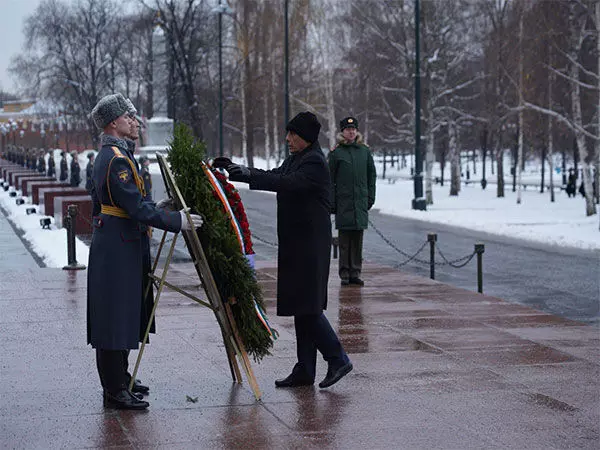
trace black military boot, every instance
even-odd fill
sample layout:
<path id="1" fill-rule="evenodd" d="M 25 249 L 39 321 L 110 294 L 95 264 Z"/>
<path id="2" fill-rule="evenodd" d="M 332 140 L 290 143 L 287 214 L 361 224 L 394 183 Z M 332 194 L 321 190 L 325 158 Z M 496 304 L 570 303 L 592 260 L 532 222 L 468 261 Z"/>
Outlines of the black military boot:
<path id="1" fill-rule="evenodd" d="M 140 380 L 136 379 L 131 390 L 131 392 L 146 395 L 149 393 L 149 387 L 145 385 L 142 384 Z"/>
<path id="2" fill-rule="evenodd" d="M 114 393 L 109 393 L 108 391 L 104 391 L 104 407 L 114 409 L 137 410 L 142 410 L 149 407 L 149 403 L 145 401 L 139 400 L 136 396 L 126 389 L 122 389 Z"/>

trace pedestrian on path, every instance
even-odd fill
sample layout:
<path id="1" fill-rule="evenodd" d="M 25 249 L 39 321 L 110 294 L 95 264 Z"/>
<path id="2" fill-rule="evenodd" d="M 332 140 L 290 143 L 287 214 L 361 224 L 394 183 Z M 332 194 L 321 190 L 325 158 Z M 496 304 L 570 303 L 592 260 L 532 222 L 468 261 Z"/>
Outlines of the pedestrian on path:
<path id="1" fill-rule="evenodd" d="M 120 409 L 145 409 L 150 405 L 128 390 L 127 357 L 129 349 L 138 349 L 138 343 L 143 339 L 148 322 L 143 313 L 143 274 L 142 225 L 148 225 L 174 232 L 191 229 L 183 211 L 173 212 L 143 201 L 143 185 L 133 161 L 127 156 L 128 148 L 125 138 L 130 134 L 131 123 L 126 100 L 121 94 L 111 94 L 101 99 L 91 112 L 91 116 L 96 126 L 103 131 L 100 150 L 93 168 L 93 233 L 90 247 L 88 272 L 87 321 L 87 340 L 96 350 L 97 367 L 103 390 L 105 407 Z M 198 227 L 202 225 L 201 216 L 191 215 L 193 226 Z M 147 392 L 149 388 L 138 389 L 140 394 Z"/>
<path id="2" fill-rule="evenodd" d="M 338 230 L 339 246 L 339 274 L 343 287 L 351 284 L 363 286 L 365 282 L 361 279 L 362 263 L 363 237 L 364 230 L 368 228 L 368 212 L 375 202 L 376 180 L 376 172 L 373 158 L 369 147 L 364 144 L 362 135 L 358 130 L 358 120 L 353 117 L 347 117 L 340 121 L 341 133 L 337 135 L 338 145 L 328 154 L 328 159 L 333 188 L 332 195 L 332 212 L 335 216 L 335 225 Z"/>
<path id="3" fill-rule="evenodd" d="M 322 311 L 326 310 L 331 244 L 330 198 L 331 182 L 326 161 L 318 141 L 321 126 L 315 115 L 309 112 L 302 112 L 293 118 L 286 126 L 290 154 L 279 168 L 266 171 L 234 164 L 228 165 L 230 180 L 249 183 L 250 189 L 277 192 L 278 275 L 277 288 L 277 316 L 294 316 L 297 345 L 297 361 L 290 375 L 275 382 L 276 387 L 287 388 L 314 384 L 316 373 L 317 349 L 328 363 L 328 372 L 318 387 L 326 388 L 334 384 L 351 371 L 353 367 L 336 334 Z"/>

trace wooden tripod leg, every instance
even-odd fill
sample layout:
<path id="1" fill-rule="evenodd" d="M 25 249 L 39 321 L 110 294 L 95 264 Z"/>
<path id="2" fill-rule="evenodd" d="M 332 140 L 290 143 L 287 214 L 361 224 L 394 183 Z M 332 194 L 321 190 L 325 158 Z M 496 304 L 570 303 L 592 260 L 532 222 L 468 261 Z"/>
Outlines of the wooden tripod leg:
<path id="1" fill-rule="evenodd" d="M 154 304 L 151 313 L 141 345 L 129 386 L 130 391 L 133 387 L 139 366 L 145 347 L 155 315 L 156 310 L 170 264 L 173 255 L 178 234 L 175 234 L 173 238 L 165 266 L 163 269 L 162 274 L 156 295 L 154 300 Z M 155 265 L 153 269 L 157 268 L 155 263 Z M 156 260 L 158 262 L 158 254 Z M 164 241 L 164 235 L 163 237 L 163 243 Z M 149 289 L 150 282 L 148 286 Z"/>
<path id="2" fill-rule="evenodd" d="M 254 374 L 246 351 L 238 332 L 236 323 L 233 316 L 230 305 L 225 303 L 225 308 L 232 331 L 238 353 L 242 362 L 247 378 L 257 401 L 261 400 L 261 392 Z"/>
<path id="3" fill-rule="evenodd" d="M 242 383 L 242 376 L 236 358 L 236 351 L 231 341 L 232 334 L 231 329 L 228 325 L 229 322 L 223 308 L 217 288 L 207 263 L 201 244 L 197 235 L 195 232 L 184 232 L 183 234 L 189 249 L 193 249 L 195 251 L 190 251 L 197 273 L 202 283 L 208 298 L 211 304 L 214 308 L 213 310 L 221 331 L 231 373 L 233 382 Z M 203 276 L 204 272 L 208 275 L 208 280 Z M 203 272 L 203 266 L 206 270 Z"/>
<path id="4" fill-rule="evenodd" d="M 161 239 L 154 262 L 153 266 L 152 267 L 152 273 L 154 273 L 157 267 L 159 260 L 166 238 L 168 232 L 165 230 Z"/>
<path id="5" fill-rule="evenodd" d="M 243 381 L 240 369 L 236 359 L 236 351 L 231 342 L 230 342 L 223 333 L 223 339 L 230 367 L 233 377 L 233 381 L 239 384 Z"/>

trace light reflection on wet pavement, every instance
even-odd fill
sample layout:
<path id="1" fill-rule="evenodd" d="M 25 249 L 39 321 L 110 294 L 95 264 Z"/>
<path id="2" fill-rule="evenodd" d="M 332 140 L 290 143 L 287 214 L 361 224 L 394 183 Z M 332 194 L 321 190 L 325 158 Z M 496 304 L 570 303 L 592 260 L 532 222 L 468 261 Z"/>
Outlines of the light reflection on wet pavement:
<path id="1" fill-rule="evenodd" d="M 0 380 L 0 448 L 258 448 L 409 448 L 598 448 L 600 415 L 600 335 L 596 328 L 387 268 L 368 264 L 363 273 L 366 287 L 340 287 L 335 264 L 331 268 L 328 315 L 354 363 L 355 371 L 326 391 L 315 386 L 288 390 L 274 388 L 273 381 L 288 374 L 296 358 L 292 319 L 275 317 L 276 272 L 270 261 L 260 261 L 258 273 L 271 320 L 280 333 L 272 355 L 253 367 L 263 394 L 262 402 L 256 402 L 247 384 L 233 385 L 217 323 L 212 313 L 173 291 L 164 291 L 158 309 L 157 334 L 153 336 L 142 361 L 139 377 L 151 387 L 148 412 L 120 412 L 104 410 L 92 349 L 85 344 L 86 273 L 29 267 L 3 268 L 0 280 Z M 191 264 L 175 264 L 169 274 L 169 282 L 194 290 L 201 296 Z M 319 361 L 317 381 L 325 376 L 326 364 Z M 186 400 L 186 396 L 199 398 L 195 404 Z"/>

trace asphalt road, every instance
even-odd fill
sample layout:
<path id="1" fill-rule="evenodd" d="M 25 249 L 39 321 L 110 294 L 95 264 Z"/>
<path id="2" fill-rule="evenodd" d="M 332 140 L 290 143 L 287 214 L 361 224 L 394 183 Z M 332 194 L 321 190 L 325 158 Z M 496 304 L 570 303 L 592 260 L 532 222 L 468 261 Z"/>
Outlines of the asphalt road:
<path id="1" fill-rule="evenodd" d="M 486 245 L 483 257 L 483 293 L 570 319 L 600 325 L 600 252 L 565 248 L 487 234 L 459 228 L 406 219 L 380 214 L 375 210 L 370 213 L 372 224 L 398 249 L 409 255 L 414 254 L 427 239 L 427 233 L 437 233 L 437 244 L 446 258 L 452 261 L 472 253 L 477 242 Z M 258 259 L 270 259 L 276 257 L 276 211 L 275 196 L 270 193 L 242 190 L 240 193 L 247 211 Z M 369 261 L 396 267 L 406 272 L 429 277 L 430 265 L 413 261 L 405 264 L 407 258 L 387 243 L 371 228 L 364 233 L 364 258 Z M 455 286 L 475 291 L 477 287 L 477 275 L 476 258 L 464 267 L 455 269 L 447 265 L 436 265 L 436 280 Z M 153 177 L 154 199 L 163 198 L 162 180 L 159 175 Z M 175 258 L 182 259 L 189 258 L 181 240 Z M 427 245 L 417 257 L 425 262 L 429 261 L 429 249 Z M 443 262 L 437 253 L 435 262 Z M 155 238 L 160 237 L 160 233 L 156 233 Z"/>

